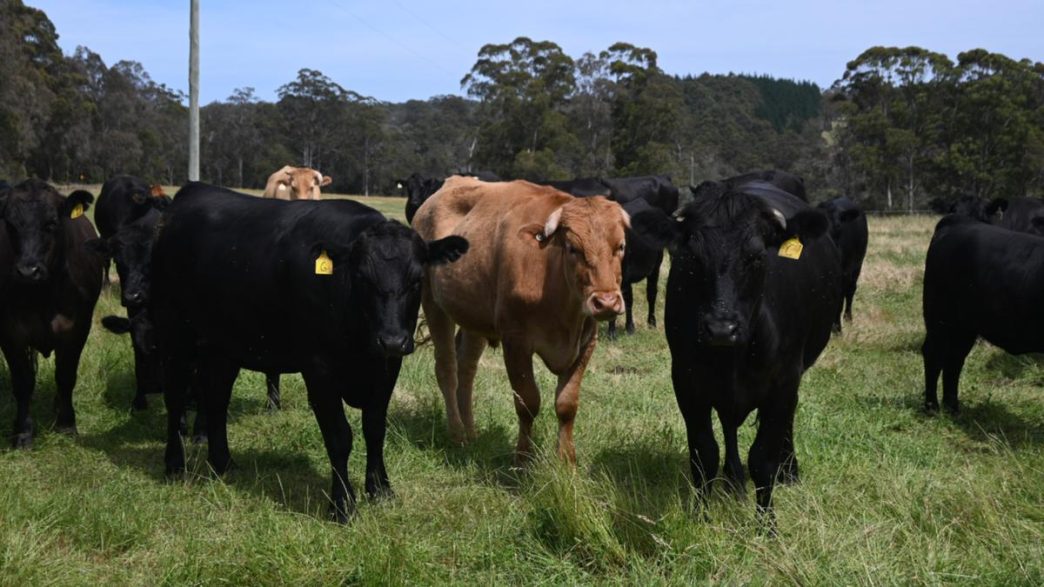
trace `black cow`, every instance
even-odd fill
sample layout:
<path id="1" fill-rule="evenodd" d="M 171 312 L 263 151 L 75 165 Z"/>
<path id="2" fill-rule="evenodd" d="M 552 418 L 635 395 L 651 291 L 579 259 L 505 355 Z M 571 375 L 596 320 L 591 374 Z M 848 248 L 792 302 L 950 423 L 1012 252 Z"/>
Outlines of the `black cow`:
<path id="1" fill-rule="evenodd" d="M 760 170 L 736 176 L 723 180 L 727 187 L 736 188 L 752 182 L 765 182 L 796 196 L 804 201 L 808 202 L 804 180 L 800 177 L 790 173 L 778 170 Z"/>
<path id="2" fill-rule="evenodd" d="M 826 215 L 790 194 L 778 189 L 754 195 L 734 190 L 697 198 L 683 209 L 675 221 L 657 212 L 633 216 L 631 225 L 644 233 L 659 233 L 673 255 L 666 293 L 665 329 L 672 358 L 672 377 L 676 398 L 686 424 L 693 481 L 702 496 L 718 470 L 719 455 L 711 423 L 711 412 L 716 410 L 724 432 L 726 448 L 724 473 L 734 489 L 744 491 L 745 477 L 737 446 L 737 430 L 751 412 L 758 409 L 758 431 L 748 457 L 751 478 L 755 482 L 758 510 L 771 518 L 771 496 L 774 482 L 797 479 L 798 467 L 793 448 L 793 421 L 801 378 L 828 342 L 841 303 L 840 254 L 830 238 L 821 238 L 829 228 Z M 787 250 L 794 259 L 780 256 Z"/>
<path id="3" fill-rule="evenodd" d="M 621 287 L 626 310 L 625 331 L 629 334 L 633 334 L 635 330 L 633 314 L 633 284 L 646 279 L 646 292 L 648 304 L 647 315 L 647 325 L 656 326 L 655 307 L 658 289 L 659 270 L 662 264 L 664 249 L 662 244 L 649 241 L 630 229 L 626 229 L 626 247 L 622 267 L 622 278 Z M 631 216 L 654 209 L 645 199 L 637 199 L 622 205 L 626 212 Z M 609 320 L 607 335 L 610 340 L 616 339 L 616 318 Z"/>
<path id="4" fill-rule="evenodd" d="M 333 470 L 331 496 L 334 516 L 344 521 L 354 508 L 355 494 L 346 472 L 353 435 L 343 412 L 342 401 L 361 409 L 367 452 L 365 487 L 369 497 L 391 493 L 383 458 L 386 410 L 404 356 L 412 352 L 424 266 L 457 260 L 467 249 L 467 242 L 458 236 L 425 243 L 410 229 L 355 201 L 284 201 L 259 199 L 200 183 L 190 183 L 181 189 L 164 215 L 163 227 L 154 246 L 149 310 L 161 363 L 169 423 L 165 459 L 168 475 L 182 472 L 185 460 L 179 429 L 187 387 L 195 369 L 207 422 L 209 463 L 219 475 L 231 464 L 226 431 L 227 410 L 233 383 L 240 368 L 279 373 L 302 372 Z"/>
<path id="5" fill-rule="evenodd" d="M 17 405 L 12 443 L 19 448 L 32 447 L 34 430 L 29 410 L 35 384 L 37 351 L 46 356 L 55 353 L 56 407 L 56 426 L 60 431 L 76 433 L 76 424 L 72 398 L 80 356 L 92 324 L 92 313 L 101 289 L 102 259 L 84 248 L 84 242 L 96 236 L 94 228 L 84 213 L 93 201 L 91 193 L 79 190 L 65 198 L 47 183 L 37 180 L 27 180 L 0 192 L 0 300 L 0 346 L 7 361 Z"/>
<path id="6" fill-rule="evenodd" d="M 104 256 L 106 260 L 114 259 L 121 284 L 121 303 L 127 310 L 129 320 L 128 325 L 136 325 L 136 328 L 126 327 L 133 333 L 132 342 L 135 358 L 136 393 L 132 403 L 133 409 L 142 410 L 147 407 L 146 395 L 160 392 L 158 377 L 158 365 L 155 355 L 149 351 L 150 344 L 146 337 L 149 323 L 146 309 L 150 288 L 151 257 L 154 240 L 161 217 L 160 209 L 151 206 L 143 215 L 132 221 L 123 223 L 113 235 L 88 241 L 86 245 Z M 116 322 L 110 316 L 108 324 L 103 323 L 108 329 L 119 333 L 120 329 L 114 329 Z"/>
<path id="7" fill-rule="evenodd" d="M 842 278 L 842 291 L 845 303 L 843 312 L 845 320 L 851 321 L 853 300 L 868 244 L 868 229 L 866 216 L 858 205 L 847 196 L 842 196 L 820 203 L 818 207 L 826 213 L 830 222 L 829 234 L 841 252 Z M 835 321 L 834 331 L 840 333 L 842 329 L 842 317 L 839 313 Z"/>
<path id="8" fill-rule="evenodd" d="M 926 334 L 922 350 L 925 373 L 925 406 L 930 412 L 938 409 L 937 385 L 940 371 L 943 377 L 943 405 L 951 413 L 959 412 L 958 385 L 964 362 L 978 336 L 1012 354 L 1044 352 L 1044 315 L 1041 310 L 1041 300 L 1044 295 L 1044 238 L 1034 235 L 1019 233 L 959 215 L 947 215 L 937 225 L 926 257 L 923 294 L 923 312 Z"/>
<path id="9" fill-rule="evenodd" d="M 445 179 L 425 176 L 415 172 L 406 179 L 397 182 L 405 192 L 407 197 L 405 212 L 407 223 L 411 223 L 414 215 L 421 205 L 425 201 L 442 187 Z M 475 173 L 461 173 L 457 175 L 475 177 L 482 181 L 493 182 L 501 180 L 499 176 L 489 171 L 480 171 Z"/>
<path id="10" fill-rule="evenodd" d="M 655 176 L 642 176 L 615 178 L 607 179 L 603 181 L 610 190 L 610 199 L 622 204 L 641 198 L 652 206 L 669 214 L 675 213 L 679 205 L 679 189 L 673 185 L 670 176 L 659 175 Z"/>
<path id="11" fill-rule="evenodd" d="M 941 214 L 956 214 L 972 218 L 982 222 L 999 224 L 1002 215 L 1006 210 L 1009 203 L 1007 199 L 997 198 L 990 200 L 977 196 L 969 195 L 963 195 L 953 199 L 935 198 L 929 202 L 930 208 L 935 212 Z"/>
<path id="12" fill-rule="evenodd" d="M 162 209 L 171 201 L 166 196 L 154 195 L 153 188 L 142 179 L 131 176 L 117 176 L 109 179 L 103 184 L 95 206 L 94 218 L 100 236 L 107 239 L 116 234 L 120 227 L 141 217 L 154 208 Z M 110 260 L 106 259 L 104 267 L 104 280 L 108 284 Z M 122 283 L 123 275 L 119 275 Z"/>
<path id="13" fill-rule="evenodd" d="M 1020 232 L 1044 236 L 1044 200 L 1033 197 L 1016 197 L 1009 200 L 1001 218 L 997 224 L 1002 227 Z"/>

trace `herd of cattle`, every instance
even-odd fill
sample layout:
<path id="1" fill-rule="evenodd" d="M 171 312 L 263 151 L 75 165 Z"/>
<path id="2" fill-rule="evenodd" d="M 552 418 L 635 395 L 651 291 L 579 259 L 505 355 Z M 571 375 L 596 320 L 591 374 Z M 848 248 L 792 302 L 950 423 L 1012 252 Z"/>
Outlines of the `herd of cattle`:
<path id="1" fill-rule="evenodd" d="M 34 433 L 29 411 L 38 353 L 55 355 L 57 429 L 76 432 L 72 395 L 78 365 L 110 260 L 114 261 L 128 318 L 104 317 L 105 328 L 131 335 L 135 355 L 136 409 L 146 409 L 146 394 L 163 392 L 168 418 L 165 463 L 169 476 L 184 471 L 185 409 L 196 403 L 196 434 L 208 444 L 208 461 L 220 475 L 231 463 L 226 427 L 231 390 L 241 367 L 267 374 L 270 407 L 279 407 L 279 373 L 301 373 L 332 466 L 332 514 L 342 522 L 352 514 L 356 497 L 346 470 L 353 437 L 341 403 L 361 409 L 366 452 L 365 492 L 373 498 L 392 494 L 383 456 L 387 409 L 404 357 L 412 351 L 421 306 L 434 346 L 436 379 L 445 401 L 449 436 L 462 444 L 476 436 L 471 397 L 479 360 L 488 345 L 501 345 L 519 424 L 515 458 L 522 464 L 533 454 L 531 430 L 542 400 L 532 368 L 535 354 L 557 378 L 553 407 L 559 423 L 558 454 L 575 463 L 573 432 L 583 374 L 596 346 L 598 321 L 608 321 L 612 339 L 617 316 L 626 312 L 625 332 L 633 332 L 631 285 L 645 278 L 652 326 L 663 250 L 671 252 L 664 318 L 675 395 L 687 429 L 692 480 L 702 496 L 719 471 L 720 452 L 712 427 L 712 410 L 721 421 L 725 444 L 724 478 L 741 493 L 746 485 L 736 429 L 757 409 L 757 432 L 747 458 L 759 512 L 771 518 L 772 487 L 798 479 L 792 428 L 801 378 L 848 318 L 868 241 L 866 215 L 845 196 L 811 207 L 801 178 L 774 170 L 694 185 L 690 202 L 679 206 L 679 190 L 664 176 L 546 182 L 504 181 L 490 174 L 431 179 L 416 174 L 401 182 L 406 194 L 407 227 L 356 201 L 319 199 L 330 178 L 308 168 L 285 167 L 270 177 L 263 199 L 192 181 L 171 198 L 136 177 L 115 177 L 103 184 L 94 214 L 100 238 L 84 213 L 95 199 L 85 190 L 65 196 L 38 179 L 0 187 L 0 347 L 7 360 L 17 406 L 12 440 L 16 447 L 31 447 Z M 1044 312 L 1037 303 L 1044 288 L 1044 239 L 1034 233 L 1044 225 L 1044 203 L 1026 198 L 1009 202 L 962 198 L 946 207 L 928 250 L 924 282 L 926 408 L 937 409 L 937 376 L 943 371 L 945 408 L 956 412 L 958 379 L 965 357 L 979 336 L 1013 353 L 1044 351 Z"/>

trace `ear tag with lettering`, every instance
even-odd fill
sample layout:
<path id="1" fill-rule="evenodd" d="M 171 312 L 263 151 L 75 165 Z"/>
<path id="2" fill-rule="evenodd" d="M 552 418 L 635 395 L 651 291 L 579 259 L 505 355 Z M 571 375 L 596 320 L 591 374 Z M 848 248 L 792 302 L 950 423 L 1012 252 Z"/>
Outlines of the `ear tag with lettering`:
<path id="1" fill-rule="evenodd" d="M 315 262 L 315 275 L 333 275 L 333 263 L 325 250 L 322 250 Z"/>
<path id="2" fill-rule="evenodd" d="M 795 236 L 783 242 L 779 247 L 778 254 L 779 256 L 795 260 L 799 259 L 803 250 L 803 246 L 797 237 Z"/>
<path id="3" fill-rule="evenodd" d="M 83 204 L 76 204 L 72 210 L 70 216 L 72 219 L 76 219 L 84 214 Z"/>

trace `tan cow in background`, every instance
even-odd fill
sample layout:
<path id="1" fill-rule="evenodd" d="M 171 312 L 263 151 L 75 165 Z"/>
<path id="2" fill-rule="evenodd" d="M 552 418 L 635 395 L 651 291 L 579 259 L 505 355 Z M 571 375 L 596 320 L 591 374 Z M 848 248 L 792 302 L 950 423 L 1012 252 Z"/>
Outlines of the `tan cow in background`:
<path id="1" fill-rule="evenodd" d="M 603 197 L 576 198 L 548 187 L 521 181 L 490 183 L 456 175 L 418 209 L 412 225 L 425 241 L 457 234 L 469 240 L 469 253 L 453 265 L 426 268 L 422 303 L 434 346 L 438 382 L 445 399 L 450 436 L 459 443 L 475 436 L 471 396 L 477 366 L 488 340 L 501 341 L 519 422 L 516 458 L 520 463 L 531 455 L 531 429 L 541 402 L 533 371 L 533 355 L 537 354 L 558 378 L 554 407 L 559 420 L 558 453 L 565 461 L 575 462 L 573 431 L 581 381 L 596 343 L 597 321 L 613 318 L 624 310 L 620 287 L 625 234 L 630 219 L 619 205 Z M 462 332 L 460 348 L 455 348 L 454 331 L 458 324 Z"/>
<path id="2" fill-rule="evenodd" d="M 320 200 L 320 188 L 329 185 L 332 181 L 331 177 L 322 175 L 319 171 L 306 167 L 285 166 L 268 177 L 264 194 L 264 198 L 273 198 L 285 200 Z"/>

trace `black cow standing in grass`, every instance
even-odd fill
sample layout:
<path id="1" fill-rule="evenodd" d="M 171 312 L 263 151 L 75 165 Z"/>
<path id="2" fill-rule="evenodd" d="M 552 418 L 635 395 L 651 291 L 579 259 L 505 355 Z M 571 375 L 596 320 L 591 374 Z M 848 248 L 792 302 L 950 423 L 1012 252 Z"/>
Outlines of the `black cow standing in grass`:
<path id="1" fill-rule="evenodd" d="M 632 217 L 632 226 L 646 234 L 659 234 L 673 254 L 666 295 L 665 329 L 672 358 L 672 378 L 677 401 L 686 424 L 693 482 L 702 495 L 718 473 L 719 455 L 710 415 L 716 410 L 723 429 L 726 444 L 724 473 L 734 490 L 744 491 L 745 476 L 737 445 L 737 430 L 753 409 L 758 411 L 758 430 L 747 459 L 755 486 L 758 509 L 771 519 L 771 499 L 774 482 L 797 479 L 798 471 L 793 442 L 793 422 L 802 374 L 813 364 L 828 341 L 841 303 L 841 257 L 832 240 L 823 237 L 829 227 L 826 215 L 785 191 L 764 189 L 755 194 L 730 190 L 698 197 L 680 212 L 677 220 L 650 211 Z"/>
<path id="2" fill-rule="evenodd" d="M 978 336 L 1014 355 L 1044 350 L 1044 238 L 989 225 L 961 215 L 948 215 L 937 224 L 926 258 L 923 294 L 923 312 L 926 334 L 922 350 L 925 373 L 925 408 L 930 411 L 938 410 L 937 383 L 941 371 L 943 379 L 943 405 L 951 414 L 959 411 L 958 391 L 959 379 L 966 358 Z"/>
<path id="3" fill-rule="evenodd" d="M 48 356 L 55 352 L 56 426 L 60 431 L 76 433 L 76 422 L 72 400 L 80 357 L 91 328 L 93 310 L 101 289 L 102 259 L 83 246 L 86 241 L 96 236 L 95 229 L 84 213 L 93 201 L 91 193 L 79 190 L 65 198 L 51 186 L 39 180 L 27 180 L 0 192 L 0 310 L 0 344 L 8 364 L 14 396 L 17 404 L 13 436 L 14 447 L 27 448 L 33 444 L 34 427 L 29 413 L 36 375 L 36 351 Z"/>
<path id="4" fill-rule="evenodd" d="M 852 305 L 868 244 L 868 228 L 866 216 L 858 205 L 845 195 L 821 203 L 817 206 L 826 213 L 830 222 L 829 234 L 841 252 L 842 278 L 842 291 L 845 302 L 843 312 L 844 320 L 852 321 Z M 840 334 L 842 328 L 842 316 L 840 312 L 835 321 L 834 330 Z"/>
<path id="5" fill-rule="evenodd" d="M 302 373 L 333 471 L 331 495 L 333 514 L 344 521 L 354 508 L 355 494 L 346 471 L 353 440 L 341 402 L 361 409 L 366 449 L 365 493 L 373 497 L 391 493 L 383 457 L 387 407 L 404 356 L 412 352 L 424 266 L 454 261 L 467 251 L 467 241 L 456 236 L 425 243 L 414 231 L 355 201 L 281 201 L 255 198 L 200 183 L 190 183 L 181 189 L 164 215 L 163 224 L 153 250 L 152 283 L 149 311 L 161 360 L 169 423 L 165 459 L 168 475 L 184 471 L 185 457 L 179 430 L 187 389 L 195 368 L 203 408 L 207 417 L 209 463 L 219 475 L 231 464 L 225 423 L 232 386 L 240 367 L 265 372 Z"/>
<path id="6" fill-rule="evenodd" d="M 133 409 L 142 410 L 147 407 L 146 394 L 160 393 L 157 356 L 149 349 L 152 345 L 148 335 L 150 328 L 146 308 L 150 291 L 151 255 L 156 233 L 162 215 L 158 207 L 152 207 L 135 220 L 122 224 L 114 234 L 87 242 L 87 246 L 115 262 L 121 285 L 121 303 L 127 310 L 128 320 L 125 327 L 118 326 L 120 322 L 108 316 L 103 322 L 103 326 L 118 333 L 124 328 L 132 331 L 132 343 L 135 361 L 136 392 L 132 404 Z"/>

